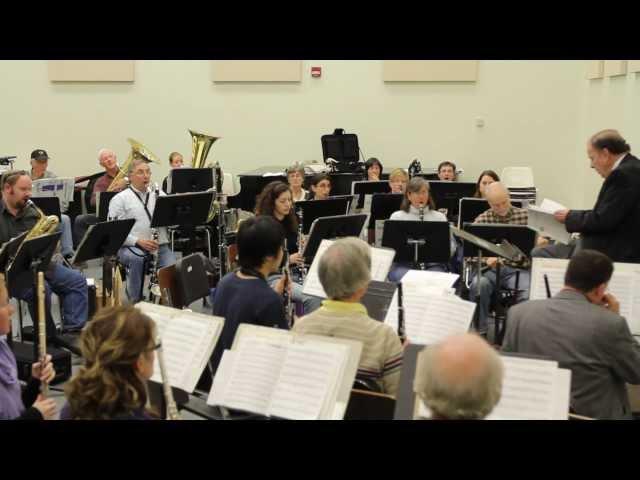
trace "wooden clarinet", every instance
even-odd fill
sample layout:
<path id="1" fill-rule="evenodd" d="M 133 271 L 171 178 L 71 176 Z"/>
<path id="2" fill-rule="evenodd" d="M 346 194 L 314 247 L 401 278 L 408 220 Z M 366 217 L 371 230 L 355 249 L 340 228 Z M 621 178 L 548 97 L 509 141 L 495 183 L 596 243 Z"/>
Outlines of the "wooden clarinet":
<path id="1" fill-rule="evenodd" d="M 400 281 L 397 285 L 398 310 L 398 328 L 397 332 L 400 339 L 404 344 L 406 338 L 405 321 L 403 303 L 403 295 L 402 284 Z"/>
<path id="2" fill-rule="evenodd" d="M 424 213 L 425 207 L 422 205 L 420 205 L 419 210 L 419 219 L 420 221 L 424 221 Z"/>
<path id="3" fill-rule="evenodd" d="M 45 292 L 44 273 L 40 271 L 37 275 L 37 297 L 38 319 L 38 347 L 39 359 L 41 371 L 44 370 L 47 354 L 46 322 L 45 305 Z M 49 390 L 49 386 L 47 382 L 41 381 L 41 392 L 44 397 L 48 396 Z"/>
<path id="4" fill-rule="evenodd" d="M 164 396 L 166 405 L 166 420 L 181 420 L 181 417 L 178 411 L 173 395 L 169 379 L 164 360 L 163 352 L 163 348 L 160 340 L 157 341 L 159 346 L 156 351 L 162 379 Z"/>

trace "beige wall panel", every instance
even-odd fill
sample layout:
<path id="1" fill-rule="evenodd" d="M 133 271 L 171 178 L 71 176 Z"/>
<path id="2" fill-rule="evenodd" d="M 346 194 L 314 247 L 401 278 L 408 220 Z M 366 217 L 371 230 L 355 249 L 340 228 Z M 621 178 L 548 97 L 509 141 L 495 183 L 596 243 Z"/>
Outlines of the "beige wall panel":
<path id="1" fill-rule="evenodd" d="M 49 80 L 53 82 L 133 82 L 135 78 L 135 61 L 131 60 L 116 60 L 112 61 L 96 60 L 66 60 L 62 61 L 49 61 L 48 66 Z"/>
<path id="2" fill-rule="evenodd" d="M 212 80 L 215 82 L 300 82 L 302 73 L 302 61 L 296 60 L 244 60 L 240 61 L 232 60 L 219 60 L 217 61 L 212 61 Z"/>
<path id="3" fill-rule="evenodd" d="M 437 61 L 429 60 L 407 61 L 392 60 L 383 62 L 383 80 L 386 82 L 450 82 L 460 81 L 467 82 L 476 82 L 478 73 L 478 61 L 474 60 L 455 60 Z"/>
<path id="4" fill-rule="evenodd" d="M 627 61 L 621 60 L 604 60 L 604 72 L 605 76 L 611 77 L 612 76 L 616 76 L 625 75 L 627 71 Z"/>
<path id="5" fill-rule="evenodd" d="M 598 79 L 603 77 L 604 73 L 604 60 L 591 60 L 587 62 L 587 79 Z"/>
<path id="6" fill-rule="evenodd" d="M 627 68 L 629 72 L 640 72 L 640 60 L 628 60 L 627 63 Z"/>

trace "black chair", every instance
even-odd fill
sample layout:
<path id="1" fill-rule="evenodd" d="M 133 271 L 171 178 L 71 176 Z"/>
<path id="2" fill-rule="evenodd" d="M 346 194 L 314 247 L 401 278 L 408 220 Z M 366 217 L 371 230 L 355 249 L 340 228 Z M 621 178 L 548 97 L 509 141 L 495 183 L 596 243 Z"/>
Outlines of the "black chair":
<path id="1" fill-rule="evenodd" d="M 393 396 L 381 393 L 356 389 L 353 389 L 351 393 L 344 417 L 345 420 L 393 420 L 396 400 Z"/>

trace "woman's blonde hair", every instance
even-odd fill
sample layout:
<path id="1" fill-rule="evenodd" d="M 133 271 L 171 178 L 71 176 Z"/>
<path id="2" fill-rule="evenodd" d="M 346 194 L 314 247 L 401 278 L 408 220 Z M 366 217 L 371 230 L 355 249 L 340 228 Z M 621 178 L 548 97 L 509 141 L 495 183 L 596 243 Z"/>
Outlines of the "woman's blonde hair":
<path id="1" fill-rule="evenodd" d="M 393 181 L 394 178 L 398 177 L 402 177 L 405 181 L 409 182 L 409 176 L 405 170 L 401 168 L 394 168 L 396 169 L 392 170 L 389 176 L 389 181 Z"/>
<path id="2" fill-rule="evenodd" d="M 146 380 L 140 377 L 136 369 L 136 362 L 142 353 L 151 354 L 155 346 L 155 324 L 149 317 L 133 306 L 125 306 L 104 309 L 98 312 L 85 328 L 80 336 L 81 350 L 86 363 L 67 385 L 65 391 L 71 410 L 72 417 L 78 419 L 107 419 L 129 414 L 133 411 L 143 409 L 147 402 Z"/>

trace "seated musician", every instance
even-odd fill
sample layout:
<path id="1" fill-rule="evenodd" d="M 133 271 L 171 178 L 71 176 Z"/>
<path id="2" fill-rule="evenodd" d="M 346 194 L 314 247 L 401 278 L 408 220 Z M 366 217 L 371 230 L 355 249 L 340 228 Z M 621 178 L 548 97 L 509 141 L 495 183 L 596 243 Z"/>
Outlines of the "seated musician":
<path id="1" fill-rule="evenodd" d="M 145 260 L 150 261 L 152 255 L 157 255 L 157 269 L 176 263 L 175 255 L 168 246 L 168 238 L 166 227 L 157 228 L 158 239 L 154 239 L 152 230 L 150 225 L 156 203 L 156 194 L 150 187 L 151 171 L 148 163 L 141 159 L 135 159 L 130 163 L 128 175 L 130 182 L 130 186 L 113 197 L 109 205 L 109 217 L 115 219 L 136 219 L 134 225 L 118 254 L 119 259 L 127 268 L 127 283 L 126 287 L 127 295 L 131 303 L 136 303 L 141 300 L 145 274 L 144 270 Z M 158 191 L 158 195 L 165 196 L 164 192 Z"/>
<path id="2" fill-rule="evenodd" d="M 453 162 L 445 161 L 439 164 L 437 170 L 438 177 L 440 181 L 457 181 L 456 165 Z"/>
<path id="3" fill-rule="evenodd" d="M 398 389 L 402 363 L 403 349 L 400 339 L 389 325 L 370 318 L 365 307 L 359 302 L 366 293 L 371 277 L 371 251 L 366 242 L 354 237 L 338 239 L 325 251 L 320 260 L 318 269 L 319 279 L 329 299 L 322 301 L 322 307 L 311 314 L 303 317 L 295 323 L 292 330 L 299 333 L 335 337 L 361 341 L 363 345 L 357 374 L 359 378 L 376 381 L 384 393 L 395 395 Z"/>
<path id="4" fill-rule="evenodd" d="M 86 279 L 82 273 L 52 260 L 45 274 L 45 299 L 47 322 L 48 328 L 53 329 L 54 324 L 51 315 L 51 291 L 55 292 L 61 299 L 63 311 L 63 330 L 70 333 L 79 331 L 84 325 L 88 316 L 88 292 Z M 0 205 L 0 243 L 4 243 L 24 232 L 31 230 L 41 217 L 33 206 L 27 204 L 32 192 L 32 183 L 29 173 L 25 171 L 10 171 L 2 175 L 1 185 L 2 191 L 2 201 Z M 28 287 L 17 293 L 17 297 L 28 302 L 32 318 L 37 318 L 35 314 L 36 300 L 33 287 Z"/>
<path id="5" fill-rule="evenodd" d="M 56 402 L 51 398 L 45 399 L 39 395 L 40 384 L 41 380 L 49 382 L 55 378 L 55 371 L 51 362 L 51 356 L 47 355 L 45 368 L 41 369 L 40 362 L 32 363 L 31 378 L 23 393 L 18 377 L 17 361 L 14 354 L 7 342 L 6 335 L 10 332 L 11 324 L 11 317 L 14 312 L 14 308 L 9 302 L 8 293 L 6 288 L 4 275 L 0 273 L 0 420 L 20 419 L 31 420 L 53 419 L 57 411 Z"/>
<path id="6" fill-rule="evenodd" d="M 172 152 L 169 156 L 170 169 L 183 168 L 184 164 L 183 156 L 178 152 Z M 162 192 L 169 193 L 167 189 L 168 187 L 168 176 L 163 179 L 162 185 Z"/>
<path id="7" fill-rule="evenodd" d="M 485 198 L 484 194 L 484 190 L 486 187 L 488 185 L 495 182 L 499 182 L 500 180 L 499 176 L 492 170 L 485 170 L 480 174 L 476 183 L 476 191 L 473 198 Z"/>
<path id="8" fill-rule="evenodd" d="M 155 323 L 152 319 L 133 306 L 122 306 L 99 310 L 80 337 L 82 354 L 85 363 L 65 386 L 67 403 L 62 409 L 60 417 L 63 420 L 139 420 L 154 419 L 146 408 L 148 395 L 146 385 L 154 371 L 154 351 L 158 348 Z"/>
<path id="9" fill-rule="evenodd" d="M 383 167 L 380 161 L 376 157 L 371 157 L 364 164 L 367 175 L 367 181 L 380 181 L 382 178 Z"/>
<path id="10" fill-rule="evenodd" d="M 274 217 L 283 227 L 287 241 L 287 245 L 290 266 L 300 265 L 303 261 L 298 244 L 298 220 L 293 208 L 292 193 L 288 185 L 282 182 L 272 182 L 266 186 L 257 199 L 256 210 L 256 216 L 266 215 Z M 303 303 L 305 315 L 320 307 L 322 299 L 302 293 L 302 285 L 292 282 L 292 301 Z M 272 287 L 279 281 L 282 275 L 279 268 L 268 276 L 268 282 Z"/>
<path id="11" fill-rule="evenodd" d="M 414 391 L 431 412 L 431 420 L 465 420 L 482 419 L 489 415 L 499 400 L 502 392 L 502 384 L 504 369 L 500 356 L 486 341 L 477 335 L 468 333 L 449 337 L 435 345 L 427 346 L 418 356 L 414 386 Z"/>
<path id="12" fill-rule="evenodd" d="M 429 194 L 429 183 L 421 177 L 414 177 L 409 181 L 403 201 L 401 205 L 401 210 L 395 212 L 391 215 L 390 220 L 420 221 L 438 221 L 447 222 L 446 216 L 440 212 L 436 211 L 433 200 Z M 393 282 L 399 282 L 402 278 L 411 268 L 411 264 L 394 263 L 388 275 L 389 280 Z M 427 263 L 425 270 L 448 272 L 448 265 L 437 263 Z M 451 235 L 450 243 L 451 253 L 455 252 L 456 246 L 455 241 Z M 420 209 L 422 206 L 424 211 L 422 220 L 420 217 Z"/>
<path id="13" fill-rule="evenodd" d="M 528 219 L 528 210 L 511 206 L 509 191 L 501 182 L 493 182 L 485 187 L 484 192 L 485 197 L 491 207 L 475 219 L 474 223 L 481 223 L 515 225 L 527 225 Z M 481 277 L 479 290 L 480 294 L 480 301 L 477 307 L 479 311 L 479 332 L 484 334 L 487 330 L 487 322 L 491 300 L 496 288 L 496 273 L 495 268 L 498 258 L 490 257 L 485 260 L 489 270 Z M 517 297 L 519 302 L 527 300 L 529 295 L 530 271 L 506 263 L 501 268 L 501 288 L 515 289 L 516 276 L 519 271 L 519 291 Z M 470 300 L 475 300 L 477 288 L 477 277 L 474 275 L 470 290 Z"/>
<path id="14" fill-rule="evenodd" d="M 30 176 L 32 181 L 57 177 L 57 175 L 48 169 L 48 164 L 49 158 L 47 152 L 41 149 L 36 149 L 31 154 L 31 167 Z M 72 231 L 71 230 L 71 220 L 69 216 L 64 213 L 68 208 L 68 203 L 60 203 L 61 213 L 61 253 L 65 259 L 69 259 L 74 255 Z"/>
<path id="15" fill-rule="evenodd" d="M 396 168 L 390 173 L 389 178 L 389 184 L 391 189 L 391 193 L 400 193 L 404 194 L 406 190 L 406 187 L 409 181 L 409 176 L 405 170 L 401 168 Z"/>
<path id="16" fill-rule="evenodd" d="M 331 180 L 328 174 L 323 173 L 319 173 L 314 176 L 312 180 L 310 185 L 311 191 L 310 200 L 325 200 L 329 198 L 331 190 Z"/>
<path id="17" fill-rule="evenodd" d="M 105 174 L 98 178 L 94 184 L 90 199 L 90 207 L 96 208 L 97 194 L 103 192 L 107 191 L 120 171 L 117 161 L 116 155 L 111 149 L 102 148 L 98 154 L 98 159 L 100 166 L 104 168 Z M 98 223 L 98 218 L 96 214 L 85 214 L 76 216 L 73 229 L 74 237 L 74 241 L 77 245 L 81 241 L 89 226 Z M 126 188 L 127 184 L 126 179 L 123 178 L 111 187 L 112 191 L 118 192 Z"/>
<path id="18" fill-rule="evenodd" d="M 303 185 L 305 176 L 305 172 L 304 168 L 301 164 L 297 163 L 286 169 L 287 176 L 287 180 L 291 190 L 294 202 L 307 200 L 309 196 L 309 192 L 303 189 Z"/>
<path id="19" fill-rule="evenodd" d="M 231 348 L 238 326 L 243 323 L 286 329 L 290 328 L 284 315 L 283 294 L 285 286 L 284 276 L 273 286 L 268 285 L 267 278 L 270 273 L 277 270 L 282 263 L 284 256 L 283 246 L 285 233 L 280 223 L 272 216 L 263 215 L 249 218 L 240 223 L 237 234 L 238 263 L 241 269 L 226 274 L 218 284 L 213 297 L 213 315 L 224 317 L 225 321 L 222 332 L 211 358 L 211 364 L 215 373 L 224 350 Z"/>

